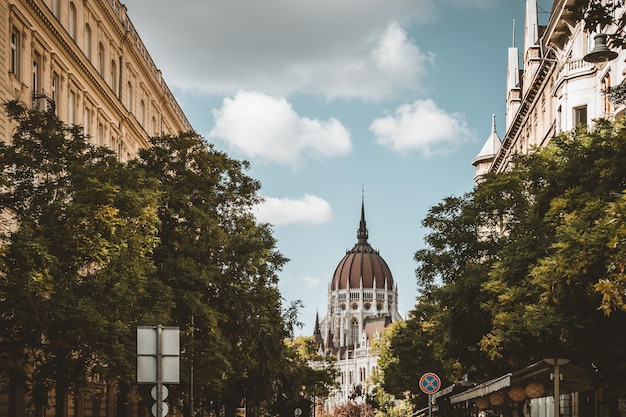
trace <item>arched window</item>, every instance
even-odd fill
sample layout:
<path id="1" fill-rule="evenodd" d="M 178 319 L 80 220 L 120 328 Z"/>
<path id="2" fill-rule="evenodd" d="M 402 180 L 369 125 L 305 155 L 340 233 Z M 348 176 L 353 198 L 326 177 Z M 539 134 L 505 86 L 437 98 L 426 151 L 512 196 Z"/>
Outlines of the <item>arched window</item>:
<path id="1" fill-rule="evenodd" d="M 104 77 L 105 57 L 105 52 L 103 44 L 99 41 L 98 48 L 98 70 L 100 74 Z"/>
<path id="2" fill-rule="evenodd" d="M 70 91 L 69 99 L 68 104 L 68 123 L 71 124 L 75 124 L 75 120 L 76 98 L 76 94 L 74 91 Z"/>
<path id="3" fill-rule="evenodd" d="M 110 86 L 114 93 L 117 94 L 117 68 L 115 60 L 111 60 L 110 75 Z"/>
<path id="4" fill-rule="evenodd" d="M 69 9 L 69 33 L 71 37 L 75 40 L 76 40 L 77 36 L 77 10 L 75 4 L 72 2 L 70 2 Z"/>
<path id="5" fill-rule="evenodd" d="M 89 24 L 85 24 L 85 41 L 84 50 L 85 54 L 90 61 L 92 58 L 91 46 L 92 42 L 92 32 Z"/>
<path id="6" fill-rule="evenodd" d="M 352 344 L 356 346 L 357 344 L 358 346 L 359 338 L 359 333 L 358 322 L 356 319 L 352 319 L 351 326 L 351 332 Z"/>
<path id="7" fill-rule="evenodd" d="M 133 88 L 131 82 L 128 82 L 127 85 L 127 101 L 126 106 L 129 111 L 131 111 L 134 109 L 133 108 L 132 104 L 134 99 L 133 96 Z"/>
<path id="8" fill-rule="evenodd" d="M 139 118 L 141 125 L 145 127 L 145 119 L 146 113 L 145 104 L 144 100 L 141 100 L 140 105 L 140 113 Z"/>
<path id="9" fill-rule="evenodd" d="M 605 117 L 609 117 L 611 112 L 611 105 L 608 94 L 603 94 L 603 113 Z M 602 91 L 606 91 L 611 87 L 611 83 L 610 72 L 609 74 L 608 72 L 602 80 L 601 85 Z"/>

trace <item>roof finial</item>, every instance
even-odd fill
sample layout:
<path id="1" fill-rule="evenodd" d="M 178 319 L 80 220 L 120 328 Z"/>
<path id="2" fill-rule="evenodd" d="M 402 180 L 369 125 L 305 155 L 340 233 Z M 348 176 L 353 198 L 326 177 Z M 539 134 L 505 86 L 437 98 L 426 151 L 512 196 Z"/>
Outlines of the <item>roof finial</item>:
<path id="1" fill-rule="evenodd" d="M 359 228 L 357 232 L 357 236 L 358 244 L 367 244 L 368 234 L 365 218 L 364 209 L 364 186 L 362 186 L 362 198 L 361 217 L 359 225 Z"/>
<path id="2" fill-rule="evenodd" d="M 512 45 L 513 49 L 515 46 L 515 31 L 516 21 L 517 20 L 513 19 L 513 30 Z"/>
<path id="3" fill-rule="evenodd" d="M 492 129 L 491 133 L 496 133 L 496 115 L 494 114 L 492 114 Z"/>

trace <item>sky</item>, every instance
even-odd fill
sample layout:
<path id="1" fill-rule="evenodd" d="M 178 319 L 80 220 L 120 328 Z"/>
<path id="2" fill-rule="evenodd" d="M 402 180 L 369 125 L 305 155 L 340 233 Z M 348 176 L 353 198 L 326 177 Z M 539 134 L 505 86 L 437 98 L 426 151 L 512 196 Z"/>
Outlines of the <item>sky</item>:
<path id="1" fill-rule="evenodd" d="M 525 0 L 137 0 L 123 0 L 132 23 L 194 129 L 230 157 L 251 162 L 248 175 L 260 181 L 264 203 L 255 210 L 259 221 L 271 223 L 278 250 L 290 260 L 278 276 L 285 307 L 297 299 L 303 303 L 299 318 L 304 325 L 296 334 L 312 335 L 316 312 L 322 317 L 326 314 L 328 286 L 339 262 L 356 243 L 363 198 L 370 243 L 388 263 L 398 288 L 399 313 L 404 317 L 414 307 L 418 291 L 416 283 L 414 253 L 425 246 L 423 221 L 429 209 L 449 196 L 460 196 L 472 189 L 475 169 L 471 164 L 491 132 L 493 113 L 500 138 L 504 137 L 505 88 L 507 49 L 514 44 L 522 50 Z M 540 24 L 546 22 L 553 1 L 538 0 Z"/>

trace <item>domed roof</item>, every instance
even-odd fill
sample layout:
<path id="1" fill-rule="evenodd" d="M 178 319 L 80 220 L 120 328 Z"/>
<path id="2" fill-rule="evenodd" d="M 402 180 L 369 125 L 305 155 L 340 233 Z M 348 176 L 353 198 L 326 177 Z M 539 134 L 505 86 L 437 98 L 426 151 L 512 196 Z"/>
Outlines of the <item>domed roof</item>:
<path id="1" fill-rule="evenodd" d="M 362 287 L 367 288 L 387 289 L 392 290 L 394 285 L 391 272 L 386 262 L 379 254 L 377 250 L 373 249 L 367 241 L 368 237 L 364 213 L 364 205 L 362 202 L 361 218 L 357 235 L 357 243 L 352 249 L 348 251 L 338 265 L 335 271 L 332 282 L 331 289 L 336 290 L 353 288 L 358 289 Z"/>

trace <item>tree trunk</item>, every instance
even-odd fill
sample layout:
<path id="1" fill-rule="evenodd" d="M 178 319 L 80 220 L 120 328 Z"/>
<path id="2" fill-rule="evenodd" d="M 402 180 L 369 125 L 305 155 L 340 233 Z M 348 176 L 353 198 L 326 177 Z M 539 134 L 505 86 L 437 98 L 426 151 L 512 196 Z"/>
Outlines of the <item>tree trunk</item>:
<path id="1" fill-rule="evenodd" d="M 67 396 L 68 388 L 63 384 L 57 384 L 55 391 L 55 417 L 65 417 L 65 413 L 67 402 Z"/>

